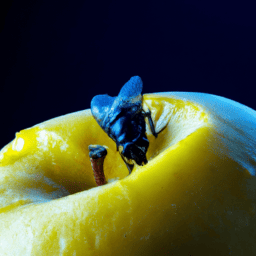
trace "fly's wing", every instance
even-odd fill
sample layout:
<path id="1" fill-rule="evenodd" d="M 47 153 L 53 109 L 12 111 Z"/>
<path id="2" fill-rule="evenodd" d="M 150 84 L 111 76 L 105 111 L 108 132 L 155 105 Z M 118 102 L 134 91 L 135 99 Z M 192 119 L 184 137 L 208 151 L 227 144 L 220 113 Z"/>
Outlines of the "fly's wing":
<path id="1" fill-rule="evenodd" d="M 119 100 L 126 102 L 127 106 L 129 105 L 131 106 L 140 104 L 141 106 L 142 102 L 142 95 L 143 84 L 141 78 L 138 76 L 133 76 L 122 88 L 118 96 Z"/>
<path id="2" fill-rule="evenodd" d="M 108 118 L 110 113 L 112 112 L 111 107 L 113 104 L 115 100 L 115 97 L 112 97 L 106 94 L 104 95 L 98 95 L 93 98 L 91 102 L 91 111 L 93 116 L 104 131 L 108 133 L 106 130 L 107 127 L 106 126 L 108 123 Z"/>
<path id="3" fill-rule="evenodd" d="M 142 110 L 142 87 L 143 87 L 141 78 L 138 76 L 134 76 L 123 86 L 118 96 L 116 97 L 112 97 L 108 95 L 98 95 L 93 98 L 91 104 L 91 110 L 94 117 L 98 123 L 102 128 L 109 136 L 113 138 L 111 131 L 111 125 L 118 117 L 121 112 L 125 115 L 129 115 L 132 117 L 137 113 Z"/>
<path id="4" fill-rule="evenodd" d="M 120 112 L 121 108 L 123 110 L 122 111 L 133 116 L 141 110 L 142 110 L 142 94 L 143 84 L 141 78 L 138 76 L 134 76 L 123 86 L 115 100 L 112 107 L 113 111 Z"/>

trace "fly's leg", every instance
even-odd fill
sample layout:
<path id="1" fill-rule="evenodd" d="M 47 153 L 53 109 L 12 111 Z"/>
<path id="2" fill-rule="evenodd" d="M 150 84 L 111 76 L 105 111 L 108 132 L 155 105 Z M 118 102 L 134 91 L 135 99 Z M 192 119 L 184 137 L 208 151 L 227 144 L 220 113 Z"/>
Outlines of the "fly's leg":
<path id="1" fill-rule="evenodd" d="M 151 112 L 148 108 L 148 110 L 146 113 L 143 109 L 142 114 L 145 116 L 143 117 L 147 117 L 149 122 L 151 131 L 152 133 L 155 137 L 156 138 L 157 138 L 157 134 L 155 130 L 155 129 L 151 115 Z"/>

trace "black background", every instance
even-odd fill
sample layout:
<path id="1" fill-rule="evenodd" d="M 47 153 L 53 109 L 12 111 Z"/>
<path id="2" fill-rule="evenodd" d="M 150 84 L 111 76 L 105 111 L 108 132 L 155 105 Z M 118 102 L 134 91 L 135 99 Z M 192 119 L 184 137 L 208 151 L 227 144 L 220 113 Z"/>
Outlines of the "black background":
<path id="1" fill-rule="evenodd" d="M 123 85 L 131 76 L 138 75 L 142 78 L 144 85 L 144 93 L 171 91 L 203 92 L 223 96 L 239 102 L 256 109 L 255 91 L 256 73 L 256 34 L 255 9 L 251 2 L 220 1 L 156 0 L 103 1 L 47 0 L 42 1 L 34 0 L 1 1 L 0 12 L 1 21 L 0 42 L 0 93 L 1 97 L 0 104 L 0 148 L 13 139 L 16 132 L 57 116 L 89 108 L 91 99 L 94 95 L 106 93 L 115 97 Z"/>

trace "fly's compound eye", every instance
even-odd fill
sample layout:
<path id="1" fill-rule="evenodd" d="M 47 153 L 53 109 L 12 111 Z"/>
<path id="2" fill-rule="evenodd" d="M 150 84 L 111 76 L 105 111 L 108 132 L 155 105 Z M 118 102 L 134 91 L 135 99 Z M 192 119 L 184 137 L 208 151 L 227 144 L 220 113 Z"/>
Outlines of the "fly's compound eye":
<path id="1" fill-rule="evenodd" d="M 144 140 L 144 145 L 140 145 L 136 143 L 130 142 L 124 144 L 123 150 L 121 153 L 125 158 L 133 160 L 139 165 L 143 165 L 147 164 L 146 154 L 149 144 L 150 143 L 146 140 Z"/>
<path id="2" fill-rule="evenodd" d="M 141 166 L 141 165 L 145 165 L 147 163 L 146 154 L 134 144 L 128 143 L 125 146 L 123 151 L 122 152 L 123 156 L 127 159 L 128 159 L 127 163 L 131 162 L 128 160 L 134 160 L 136 163 L 137 164 Z"/>

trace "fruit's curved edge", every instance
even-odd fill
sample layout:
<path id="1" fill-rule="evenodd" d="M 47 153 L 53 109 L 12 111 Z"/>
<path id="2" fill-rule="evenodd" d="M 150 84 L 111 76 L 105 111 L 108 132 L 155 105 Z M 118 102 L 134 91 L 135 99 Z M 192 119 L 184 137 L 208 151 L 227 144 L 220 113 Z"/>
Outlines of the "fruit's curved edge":
<path id="1" fill-rule="evenodd" d="M 226 147 L 227 155 L 234 160 L 239 163 L 250 172 L 251 175 L 256 176 L 256 111 L 242 104 L 224 97 L 206 93 L 186 92 L 160 92 L 158 93 L 153 93 L 154 95 L 172 97 L 176 99 L 180 99 L 186 101 L 191 101 L 204 107 L 206 111 L 210 113 L 212 122 L 217 132 L 216 137 L 220 138 Z"/>
<path id="2" fill-rule="evenodd" d="M 86 116 L 91 116 L 91 109 L 84 109 L 86 110 L 82 110 L 69 113 L 61 115 L 62 116 L 55 117 L 53 118 L 42 122 L 28 128 L 31 128 L 39 126 L 41 128 L 42 128 L 46 125 L 50 125 L 49 124 L 53 126 L 61 122 L 61 121 L 65 121 L 65 119 L 69 119 L 69 117 L 84 118 Z"/>
<path id="3" fill-rule="evenodd" d="M 237 122 L 241 120 L 246 120 L 253 118 L 254 120 L 253 125 L 251 122 L 250 128 L 254 128 L 256 132 L 256 111 L 251 108 L 244 105 L 240 103 L 230 99 L 212 94 L 195 92 L 159 92 L 155 93 L 151 93 L 154 95 L 165 96 L 177 98 L 186 101 L 191 101 L 200 104 L 212 113 L 219 116 L 223 116 L 225 120 L 231 119 Z M 240 113 L 238 116 L 236 110 L 239 109 Z"/>

